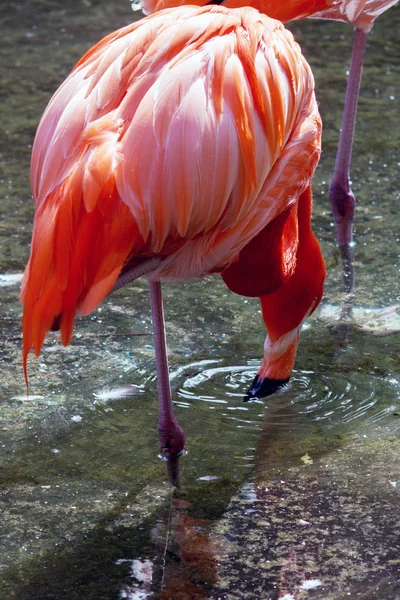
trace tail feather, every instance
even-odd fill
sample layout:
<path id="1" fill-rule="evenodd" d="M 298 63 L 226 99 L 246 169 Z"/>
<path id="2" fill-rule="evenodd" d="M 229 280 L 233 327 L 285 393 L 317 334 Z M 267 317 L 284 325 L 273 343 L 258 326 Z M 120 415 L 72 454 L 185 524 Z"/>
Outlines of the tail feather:
<path id="1" fill-rule="evenodd" d="M 37 212 L 35 219 L 31 255 L 26 271 L 21 292 L 21 301 L 24 305 L 23 324 L 23 362 L 25 377 L 27 382 L 27 358 L 32 347 L 38 357 L 47 332 L 52 329 L 54 322 L 59 321 L 62 344 L 70 343 L 76 313 L 86 314 L 92 311 L 110 291 L 124 265 L 131 256 L 143 246 L 143 240 L 130 210 L 119 197 L 113 175 L 103 182 L 95 202 L 88 213 L 82 189 L 78 184 L 81 179 L 77 173 L 72 173 L 66 181 L 49 195 Z"/>
<path id="2" fill-rule="evenodd" d="M 61 303 L 62 293 L 58 288 L 57 283 L 54 277 L 52 277 L 43 293 L 34 304 L 32 314 L 32 334 L 33 348 L 36 355 L 38 357 L 46 334 L 51 328 L 54 320 L 54 316 L 61 313 Z"/>
<path id="3" fill-rule="evenodd" d="M 55 223 L 54 246 L 53 256 L 55 273 L 58 285 L 61 290 L 65 290 L 67 284 L 70 271 L 76 232 L 78 228 L 81 215 L 83 211 L 82 203 L 76 202 L 76 197 L 79 198 L 83 175 L 82 170 L 79 165 L 57 192 L 57 196 L 62 198 L 62 202 L 58 206 L 56 222 Z"/>

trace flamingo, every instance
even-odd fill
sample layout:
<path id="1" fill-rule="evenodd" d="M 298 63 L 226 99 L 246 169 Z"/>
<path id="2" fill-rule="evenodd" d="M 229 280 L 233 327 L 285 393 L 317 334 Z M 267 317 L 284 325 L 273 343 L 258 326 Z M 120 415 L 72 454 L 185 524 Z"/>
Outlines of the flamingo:
<path id="1" fill-rule="evenodd" d="M 311 178 L 319 160 L 321 123 L 315 98 L 312 72 L 290 32 L 280 23 L 251 8 L 200 7 L 188 6 L 164 10 L 108 35 L 84 55 L 50 101 L 39 124 L 32 151 L 31 185 L 36 207 L 30 256 L 21 287 L 24 373 L 27 381 L 27 357 L 32 348 L 38 357 L 47 331 L 60 329 L 63 345 L 70 343 L 76 313 L 85 315 L 93 311 L 110 292 L 144 274 L 149 279 L 159 399 L 158 429 L 161 448 L 175 474 L 177 461 L 184 448 L 184 434 L 174 415 L 169 378 L 161 288 L 161 280 L 184 280 L 219 273 L 232 292 L 260 298 L 263 319 L 268 331 L 261 366 L 246 398 L 265 397 L 286 383 L 293 368 L 302 322 L 316 309 L 323 292 L 325 268 L 319 244 L 311 229 Z"/>
<path id="2" fill-rule="evenodd" d="M 345 291 L 350 294 L 354 289 L 354 259 L 353 224 L 356 201 L 350 185 L 350 171 L 360 85 L 368 35 L 372 28 L 376 18 L 398 2 L 397 0 L 233 0 L 141 0 L 133 4 L 134 8 L 141 8 L 146 15 L 168 7 L 183 5 L 187 3 L 200 5 L 217 4 L 232 8 L 243 6 L 252 6 L 262 13 L 286 23 L 290 21 L 303 19 L 308 17 L 335 20 L 350 23 L 354 26 L 353 45 L 344 108 L 334 169 L 328 195 L 335 224 L 337 241 L 342 257 Z"/>

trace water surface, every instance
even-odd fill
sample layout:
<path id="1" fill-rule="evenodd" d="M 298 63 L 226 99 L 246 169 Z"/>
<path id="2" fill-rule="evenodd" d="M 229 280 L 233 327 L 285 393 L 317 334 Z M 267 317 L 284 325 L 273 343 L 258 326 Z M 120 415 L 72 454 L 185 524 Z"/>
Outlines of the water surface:
<path id="1" fill-rule="evenodd" d="M 379 19 L 370 37 L 361 92 L 352 171 L 353 189 L 357 197 L 355 321 L 346 328 L 337 326 L 338 308 L 342 297 L 341 271 L 327 195 L 340 124 L 351 43 L 351 28 L 339 24 L 308 21 L 290 26 L 314 70 L 324 127 L 324 150 L 314 183 L 314 224 L 329 269 L 323 305 L 305 328 L 292 382 L 287 389 L 263 402 L 243 403 L 242 398 L 260 363 L 264 334 L 258 302 L 232 295 L 217 278 L 165 286 L 165 307 L 175 408 L 188 440 L 180 491 L 172 492 L 166 483 L 165 467 L 157 457 L 157 399 L 147 282 L 139 281 L 109 298 L 92 316 L 78 320 L 73 344 L 64 350 L 53 333 L 49 336 L 39 360 L 30 359 L 30 395 L 27 399 L 22 371 L 18 279 L 28 257 L 33 210 L 29 187 L 29 160 L 35 128 L 49 98 L 84 51 L 103 35 L 135 19 L 128 2 L 32 0 L 3 3 L 0 8 L 1 56 L 0 246 L 1 406 L 0 429 L 0 597 L 36 600 L 140 598 L 270 600 L 363 598 L 393 600 L 399 598 L 399 354 L 399 251 L 400 9 L 396 7 Z"/>

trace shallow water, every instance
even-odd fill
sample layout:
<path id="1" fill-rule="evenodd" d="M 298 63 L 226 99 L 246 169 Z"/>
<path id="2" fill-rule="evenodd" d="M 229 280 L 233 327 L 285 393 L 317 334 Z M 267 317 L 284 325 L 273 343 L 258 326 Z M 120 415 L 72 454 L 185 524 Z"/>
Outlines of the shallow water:
<path id="1" fill-rule="evenodd" d="M 2 332 L 0 444 L 0 598 L 110 600 L 114 598 L 230 599 L 277 600 L 364 598 L 392 600 L 400 598 L 399 526 L 400 450 L 399 233 L 400 30 L 400 7 L 394 8 L 378 20 L 369 40 L 361 94 L 352 172 L 353 188 L 358 200 L 356 224 L 356 285 L 354 322 L 338 325 L 338 309 L 342 295 L 341 271 L 327 195 L 341 117 L 351 41 L 351 28 L 335 23 L 305 22 L 290 26 L 314 70 L 324 127 L 324 153 L 314 181 L 314 228 L 322 244 L 328 270 L 323 306 L 305 327 L 293 377 L 289 387 L 263 402 L 243 403 L 242 398 L 257 371 L 265 336 L 257 302 L 232 295 L 217 278 L 164 287 L 173 392 L 177 415 L 186 433 L 188 454 L 183 460 L 182 488 L 173 494 L 167 484 L 165 467 L 157 457 L 157 399 L 147 282 L 140 281 L 110 297 L 92 316 L 78 321 L 73 346 L 62 348 L 55 333 L 49 336 L 40 359 L 30 359 L 30 397 L 26 397 L 20 354 L 20 307 L 17 302 L 19 276 L 27 260 L 33 211 L 29 188 L 29 158 L 36 125 L 50 96 L 82 53 L 103 35 L 134 20 L 128 3 L 35 0 L 3 3 L 0 8 L 2 40 L 0 65 L 2 122 L 0 160 L 0 324 Z"/>

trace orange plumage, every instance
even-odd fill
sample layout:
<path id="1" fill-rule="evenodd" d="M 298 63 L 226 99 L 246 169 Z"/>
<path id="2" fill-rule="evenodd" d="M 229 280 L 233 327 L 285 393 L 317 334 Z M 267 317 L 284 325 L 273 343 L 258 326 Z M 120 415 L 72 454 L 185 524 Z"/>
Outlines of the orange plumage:
<path id="1" fill-rule="evenodd" d="M 155 14 L 107 36 L 81 59 L 49 103 L 38 128 L 32 155 L 31 182 L 36 208 L 31 254 L 22 285 L 24 368 L 31 347 L 38 356 L 47 331 L 59 326 L 64 345 L 70 341 L 75 315 L 89 313 L 107 296 L 120 276 L 136 265 L 159 259 L 148 275 L 150 280 L 186 279 L 220 272 L 232 291 L 260 297 L 269 331 L 260 377 L 283 380 L 291 374 L 302 322 L 320 301 L 325 272 L 320 249 L 310 229 L 311 207 L 310 181 L 319 158 L 321 125 L 315 98 L 312 74 L 291 34 L 279 23 L 250 8 L 197 7 L 187 6 Z"/>
<path id="2" fill-rule="evenodd" d="M 396 4 L 399 0 L 224 0 L 211 2 L 206 0 L 153 0 L 140 0 L 140 6 L 145 14 L 150 14 L 166 8 L 182 6 L 189 4 L 194 4 L 201 6 L 212 4 L 220 4 L 228 8 L 236 8 L 244 6 L 250 6 L 272 18 L 278 19 L 284 23 L 309 17 L 341 21 L 353 24 L 357 28 L 369 33 L 376 18 L 392 6 Z"/>

